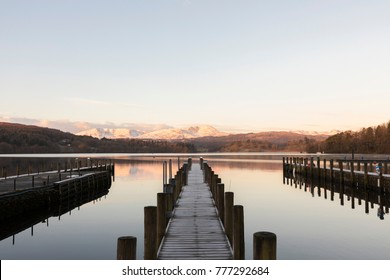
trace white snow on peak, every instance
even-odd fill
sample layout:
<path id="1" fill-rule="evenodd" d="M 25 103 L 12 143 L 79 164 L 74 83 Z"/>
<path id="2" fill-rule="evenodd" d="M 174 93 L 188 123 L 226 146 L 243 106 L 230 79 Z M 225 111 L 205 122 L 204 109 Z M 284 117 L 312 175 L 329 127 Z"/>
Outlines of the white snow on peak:
<path id="1" fill-rule="evenodd" d="M 82 135 L 91 136 L 97 138 L 108 138 L 112 139 L 127 138 L 154 139 L 162 139 L 166 140 L 181 139 L 187 139 L 200 137 L 213 136 L 223 136 L 228 134 L 223 132 L 222 132 L 213 127 L 209 125 L 200 125 L 198 126 L 193 126 L 186 128 L 170 128 L 160 129 L 149 132 L 147 132 L 135 129 L 121 128 L 95 128 L 79 132 L 77 135 Z"/>

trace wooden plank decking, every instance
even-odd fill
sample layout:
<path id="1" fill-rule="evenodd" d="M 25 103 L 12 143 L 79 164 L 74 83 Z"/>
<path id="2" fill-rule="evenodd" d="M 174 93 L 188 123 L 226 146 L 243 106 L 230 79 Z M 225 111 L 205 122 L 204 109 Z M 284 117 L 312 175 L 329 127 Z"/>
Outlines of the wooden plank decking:
<path id="1" fill-rule="evenodd" d="M 183 187 L 182 192 L 178 200 L 159 250 L 157 258 L 163 260 L 176 259 L 180 260 L 189 259 L 202 259 L 211 260 L 213 259 L 224 260 L 233 258 L 232 250 L 219 217 L 210 191 L 208 186 L 204 181 L 204 176 L 199 164 L 193 164 L 188 176 L 188 184 Z"/>

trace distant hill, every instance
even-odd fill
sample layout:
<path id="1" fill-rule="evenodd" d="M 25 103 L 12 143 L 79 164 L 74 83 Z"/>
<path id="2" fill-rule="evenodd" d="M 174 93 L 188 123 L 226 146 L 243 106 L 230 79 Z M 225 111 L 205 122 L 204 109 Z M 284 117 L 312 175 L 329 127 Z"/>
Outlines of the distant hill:
<path id="1" fill-rule="evenodd" d="M 173 153 L 202 152 L 253 152 L 276 151 L 296 151 L 302 152 L 317 148 L 317 143 L 325 140 L 330 135 L 318 134 L 304 134 L 293 132 L 285 132 L 279 131 L 239 134 L 227 134 L 219 131 L 211 126 L 195 126 L 184 129 L 165 129 L 144 133 L 140 133 L 129 130 L 96 130 L 101 139 L 96 137 L 76 135 L 55 129 L 4 122 L 0 124 L 0 153 L 95 153 L 114 152 L 137 153 L 160 153 L 169 152 Z M 109 139 L 110 135 L 119 139 Z"/>
<path id="2" fill-rule="evenodd" d="M 199 151 L 218 152 L 253 152 L 276 151 L 296 151 L 303 152 L 307 150 L 307 146 L 318 141 L 322 141 L 328 138 L 331 135 L 325 134 L 303 134 L 294 132 L 276 131 L 269 132 L 265 132 L 241 134 L 235 134 L 218 137 L 205 137 L 194 139 L 191 141 Z"/>
<path id="3" fill-rule="evenodd" d="M 159 153 L 166 152 L 179 153 L 194 152 L 195 148 L 189 143 L 176 142 L 129 139 L 99 139 L 89 136 L 80 136 L 54 129 L 35 126 L 0 122 L 0 153 L 92 153 L 118 152 L 133 153 L 141 152 L 144 153 Z"/>

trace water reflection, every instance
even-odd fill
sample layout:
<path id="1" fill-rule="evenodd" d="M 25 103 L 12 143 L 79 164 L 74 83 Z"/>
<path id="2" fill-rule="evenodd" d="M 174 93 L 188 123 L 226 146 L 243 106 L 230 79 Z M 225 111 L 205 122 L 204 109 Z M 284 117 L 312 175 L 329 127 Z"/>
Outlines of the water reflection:
<path id="1" fill-rule="evenodd" d="M 283 176 L 281 155 L 275 156 L 277 160 L 256 156 L 245 158 L 237 156 L 214 157 L 203 156 L 225 184 L 225 190 L 234 192 L 235 205 L 244 205 L 246 258 L 251 260 L 253 233 L 259 231 L 271 231 L 278 235 L 278 259 L 390 259 L 390 225 L 386 210 L 389 204 L 387 196 L 380 198 L 380 194 L 374 192 L 359 194 L 358 190 L 335 185 L 331 187 L 327 181 L 327 187 L 318 187 L 317 183 Z M 144 206 L 156 205 L 157 193 L 163 190 L 162 161 L 172 159 L 175 174 L 178 162 L 182 163 L 186 157 L 182 154 L 178 160 L 178 155 L 151 156 L 107 155 L 108 158 L 115 158 L 116 179 L 109 191 L 109 195 L 101 197 L 96 204 L 90 203 L 84 204 L 79 212 L 75 207 L 70 213 L 63 212 L 60 220 L 55 216 L 38 215 L 25 225 L 26 230 L 17 234 L 16 244 L 12 245 L 12 236 L 0 242 L 0 259 L 98 259 L 103 260 L 116 259 L 116 245 L 118 236 L 132 235 L 137 237 L 137 259 L 143 259 L 144 217 Z M 367 209 L 370 215 L 363 215 Z"/>
<path id="2" fill-rule="evenodd" d="M 339 198 L 340 205 L 344 207 L 346 199 L 350 204 L 352 209 L 356 209 L 356 200 L 359 205 L 365 204 L 365 213 L 369 215 L 370 209 L 377 209 L 377 215 L 380 220 L 384 220 L 385 214 L 389 214 L 390 200 L 390 194 L 388 189 L 376 187 L 365 188 L 361 185 L 351 185 L 340 183 L 334 184 L 328 180 L 318 180 L 296 174 L 293 173 L 285 172 L 283 178 L 283 184 L 292 186 L 305 192 L 310 192 L 313 197 L 323 197 L 332 201 L 335 201 L 335 196 Z"/>
<path id="3" fill-rule="evenodd" d="M 40 204 L 34 204 L 34 201 L 26 200 L 19 200 L 26 205 L 21 206 L 21 208 L 28 207 L 34 210 L 28 211 L 20 211 L 20 213 L 11 213 L 5 208 L 2 209 L 2 215 L 0 215 L 0 220 L 2 225 L 0 229 L 0 240 L 3 240 L 13 235 L 13 244 L 15 244 L 15 235 L 26 230 L 26 229 L 31 228 L 31 236 L 33 236 L 34 225 L 41 223 L 46 223 L 47 227 L 49 226 L 49 218 L 57 217 L 59 221 L 64 214 L 71 215 L 73 210 L 77 208 L 80 212 L 80 206 L 91 202 L 95 203 L 100 202 L 102 197 L 106 198 L 111 184 L 106 181 L 100 181 L 99 185 L 87 187 L 90 189 L 85 189 L 75 192 L 71 195 L 63 195 L 59 194 L 58 198 L 53 199 L 53 191 L 48 192 L 46 199 L 42 197 L 46 196 L 40 191 L 39 198 L 48 201 L 44 205 Z M 18 196 L 24 196 L 23 193 L 15 196 L 7 195 L 3 197 L 15 197 L 14 201 L 11 198 L 9 203 L 19 203 Z M 6 206 L 8 202 L 4 202 L 3 205 Z M 33 192 L 26 192 L 26 195 L 30 195 L 28 194 Z M 27 206 L 26 204 L 31 204 L 31 206 Z"/>

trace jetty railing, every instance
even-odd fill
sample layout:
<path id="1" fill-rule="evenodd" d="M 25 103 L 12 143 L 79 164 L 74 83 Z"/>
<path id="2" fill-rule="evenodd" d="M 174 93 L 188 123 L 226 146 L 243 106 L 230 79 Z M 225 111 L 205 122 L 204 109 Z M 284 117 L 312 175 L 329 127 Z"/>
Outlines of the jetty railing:
<path id="1" fill-rule="evenodd" d="M 338 160 L 317 157 L 315 160 L 314 157 L 307 158 L 297 157 L 284 158 L 283 159 L 283 170 L 284 174 L 288 173 L 300 175 L 313 181 L 317 181 L 322 180 L 334 183 L 348 184 L 352 186 L 362 186 L 366 188 L 390 188 L 390 171 L 388 166 L 390 162 L 390 160 L 356 160 L 336 159 Z"/>
<path id="2" fill-rule="evenodd" d="M 66 161 L 63 163 L 57 163 L 57 169 L 52 169 L 54 165 L 46 165 L 47 169 L 36 168 L 35 172 L 32 172 L 30 165 L 26 171 L 28 173 L 21 174 L 19 166 L 17 167 L 16 172 L 12 175 L 8 175 L 7 168 L 3 167 L 0 179 L 0 195 L 6 193 L 29 189 L 30 188 L 44 187 L 53 185 L 54 183 L 69 179 L 70 178 L 77 178 L 83 175 L 97 172 L 108 171 L 114 180 L 115 176 L 115 164 L 110 160 L 95 160 L 87 159 L 84 161 L 78 159 L 75 161 Z"/>

